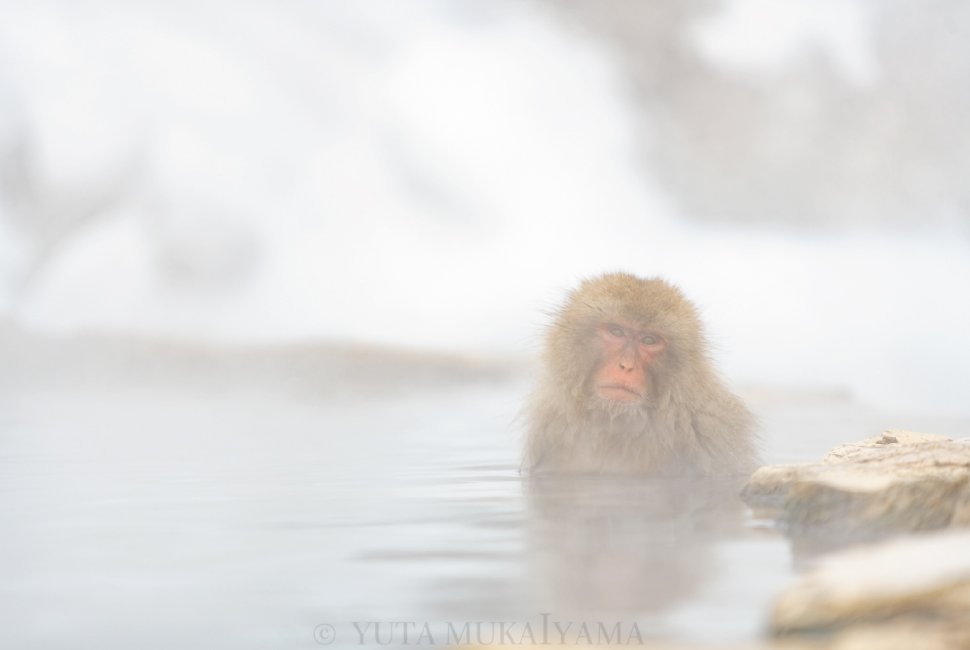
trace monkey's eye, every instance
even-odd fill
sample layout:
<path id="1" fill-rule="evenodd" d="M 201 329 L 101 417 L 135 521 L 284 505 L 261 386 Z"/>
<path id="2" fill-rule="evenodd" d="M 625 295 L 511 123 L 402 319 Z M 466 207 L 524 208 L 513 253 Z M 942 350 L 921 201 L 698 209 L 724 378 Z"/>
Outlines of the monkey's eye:
<path id="1" fill-rule="evenodd" d="M 655 345 L 658 341 L 657 337 L 653 335 L 645 335 L 640 341 L 646 345 Z"/>
<path id="2" fill-rule="evenodd" d="M 618 337 L 622 337 L 624 336 L 624 332 L 621 328 L 617 327 L 611 327 L 610 332 L 613 336 Z"/>

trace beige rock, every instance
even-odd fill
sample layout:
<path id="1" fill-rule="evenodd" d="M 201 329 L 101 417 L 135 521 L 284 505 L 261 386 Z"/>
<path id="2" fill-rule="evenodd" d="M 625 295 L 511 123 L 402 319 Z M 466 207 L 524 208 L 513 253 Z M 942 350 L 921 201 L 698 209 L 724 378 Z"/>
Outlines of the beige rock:
<path id="1" fill-rule="evenodd" d="M 917 636 L 928 640 L 950 639 L 950 644 L 941 647 L 963 647 L 963 643 L 970 642 L 970 532 L 960 530 L 907 536 L 877 545 L 861 546 L 826 557 L 777 599 L 770 623 L 777 634 L 828 631 L 849 628 L 855 629 L 859 638 L 885 636 L 887 629 L 917 630 Z M 859 647 L 881 647 L 861 643 Z"/>
<path id="2" fill-rule="evenodd" d="M 843 533 L 862 530 L 875 534 L 892 532 L 927 530 L 956 525 L 970 525 L 970 441 L 954 441 L 944 436 L 892 430 L 883 435 L 833 449 L 819 462 L 764 467 L 755 472 L 741 494 L 751 507 L 776 509 L 788 530 L 794 534 L 831 530 Z"/>
<path id="3" fill-rule="evenodd" d="M 846 444 L 835 448 L 822 457 L 822 462 L 829 463 L 837 463 L 854 460 L 861 460 L 878 456 L 887 445 L 907 445 L 938 442 L 951 442 L 950 438 L 941 435 L 921 433 L 902 430 L 887 430 L 880 435 L 855 443 Z"/>

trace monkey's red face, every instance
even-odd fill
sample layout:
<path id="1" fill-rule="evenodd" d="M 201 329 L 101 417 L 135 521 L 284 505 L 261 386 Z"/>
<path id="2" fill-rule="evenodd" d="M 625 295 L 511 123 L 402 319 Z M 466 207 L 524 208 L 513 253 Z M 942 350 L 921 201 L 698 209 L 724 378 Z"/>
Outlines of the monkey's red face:
<path id="1" fill-rule="evenodd" d="M 623 321 L 602 323 L 597 329 L 597 336 L 603 347 L 604 353 L 604 361 L 598 372 L 594 388 L 598 394 L 609 401 L 623 403 L 632 403 L 642 400 L 650 391 L 650 379 L 649 368 L 666 346 L 666 341 L 657 331 L 638 329 Z"/>

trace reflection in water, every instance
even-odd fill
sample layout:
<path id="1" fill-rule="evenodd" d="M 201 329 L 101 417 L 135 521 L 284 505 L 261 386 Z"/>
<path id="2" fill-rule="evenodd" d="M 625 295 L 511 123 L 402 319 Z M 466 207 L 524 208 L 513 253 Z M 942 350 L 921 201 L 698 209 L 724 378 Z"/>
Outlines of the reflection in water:
<path id="1" fill-rule="evenodd" d="M 760 510 L 758 516 L 773 523 L 774 527 L 783 533 L 790 543 L 794 568 L 801 570 L 813 567 L 822 556 L 840 551 L 855 546 L 877 543 L 898 535 L 913 532 L 902 525 L 898 527 L 874 525 L 870 526 L 861 525 L 853 520 L 853 516 L 848 514 L 826 523 L 811 522 L 807 525 L 803 523 L 793 525 L 784 511 Z M 829 502 L 828 506 L 833 512 L 838 507 Z"/>
<path id="2" fill-rule="evenodd" d="M 382 640 L 391 622 L 429 623 L 443 648 L 447 623 L 518 621 L 516 643 L 527 620 L 538 633 L 544 611 L 557 621 L 622 622 L 625 640 L 635 620 L 644 637 L 710 643 L 751 642 L 764 632 L 763 614 L 791 574 L 790 543 L 775 532 L 752 528 L 734 481 L 528 476 L 518 474 L 522 440 L 511 423 L 528 386 L 490 366 L 317 347 L 242 352 L 89 340 L 53 344 L 8 333 L 0 346 L 0 539 L 7 561 L 0 565 L 0 648 L 52 647 L 129 648 L 319 648 L 313 631 L 324 622 L 335 627 L 336 639 L 330 647 L 360 647 L 354 621 L 381 623 Z M 852 404 L 778 404 L 760 407 L 770 462 L 812 461 L 836 444 L 894 425 L 964 438 L 967 422 L 891 417 Z"/>
<path id="3" fill-rule="evenodd" d="M 712 550 L 718 541 L 743 533 L 742 516 L 745 509 L 738 496 L 743 478 L 720 479 L 685 477 L 656 479 L 575 475 L 571 476 L 535 476 L 529 484 L 530 536 L 533 560 L 545 598 L 556 611 L 660 612 L 691 596 L 716 573 Z"/>

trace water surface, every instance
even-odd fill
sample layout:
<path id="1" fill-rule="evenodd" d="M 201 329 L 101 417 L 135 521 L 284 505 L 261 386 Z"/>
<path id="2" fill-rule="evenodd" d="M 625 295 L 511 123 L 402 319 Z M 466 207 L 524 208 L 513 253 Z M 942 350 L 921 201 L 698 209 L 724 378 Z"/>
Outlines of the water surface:
<path id="1" fill-rule="evenodd" d="M 645 641 L 652 637 L 713 642 L 758 638 L 772 597 L 794 574 L 790 543 L 737 501 L 737 485 L 722 482 L 553 479 L 531 482 L 519 473 L 519 432 L 514 417 L 528 386 L 521 380 L 380 396 L 317 398 L 243 389 L 209 393 L 177 387 L 8 387 L 0 399 L 0 534 L 4 555 L 0 596 L 3 647 L 142 648 L 311 648 L 331 639 L 334 647 L 385 642 L 414 645 L 427 622 L 422 644 L 446 645 L 448 623 L 489 640 L 528 640 L 526 622 L 534 636 L 573 623 L 566 640 L 571 645 L 585 622 L 595 643 L 600 622 L 609 633 L 619 624 L 626 643 L 634 625 Z M 768 461 L 813 460 L 835 444 L 865 437 L 889 426 L 919 426 L 950 435 L 969 435 L 967 422 L 891 417 L 843 400 L 752 399 L 765 427 Z"/>

